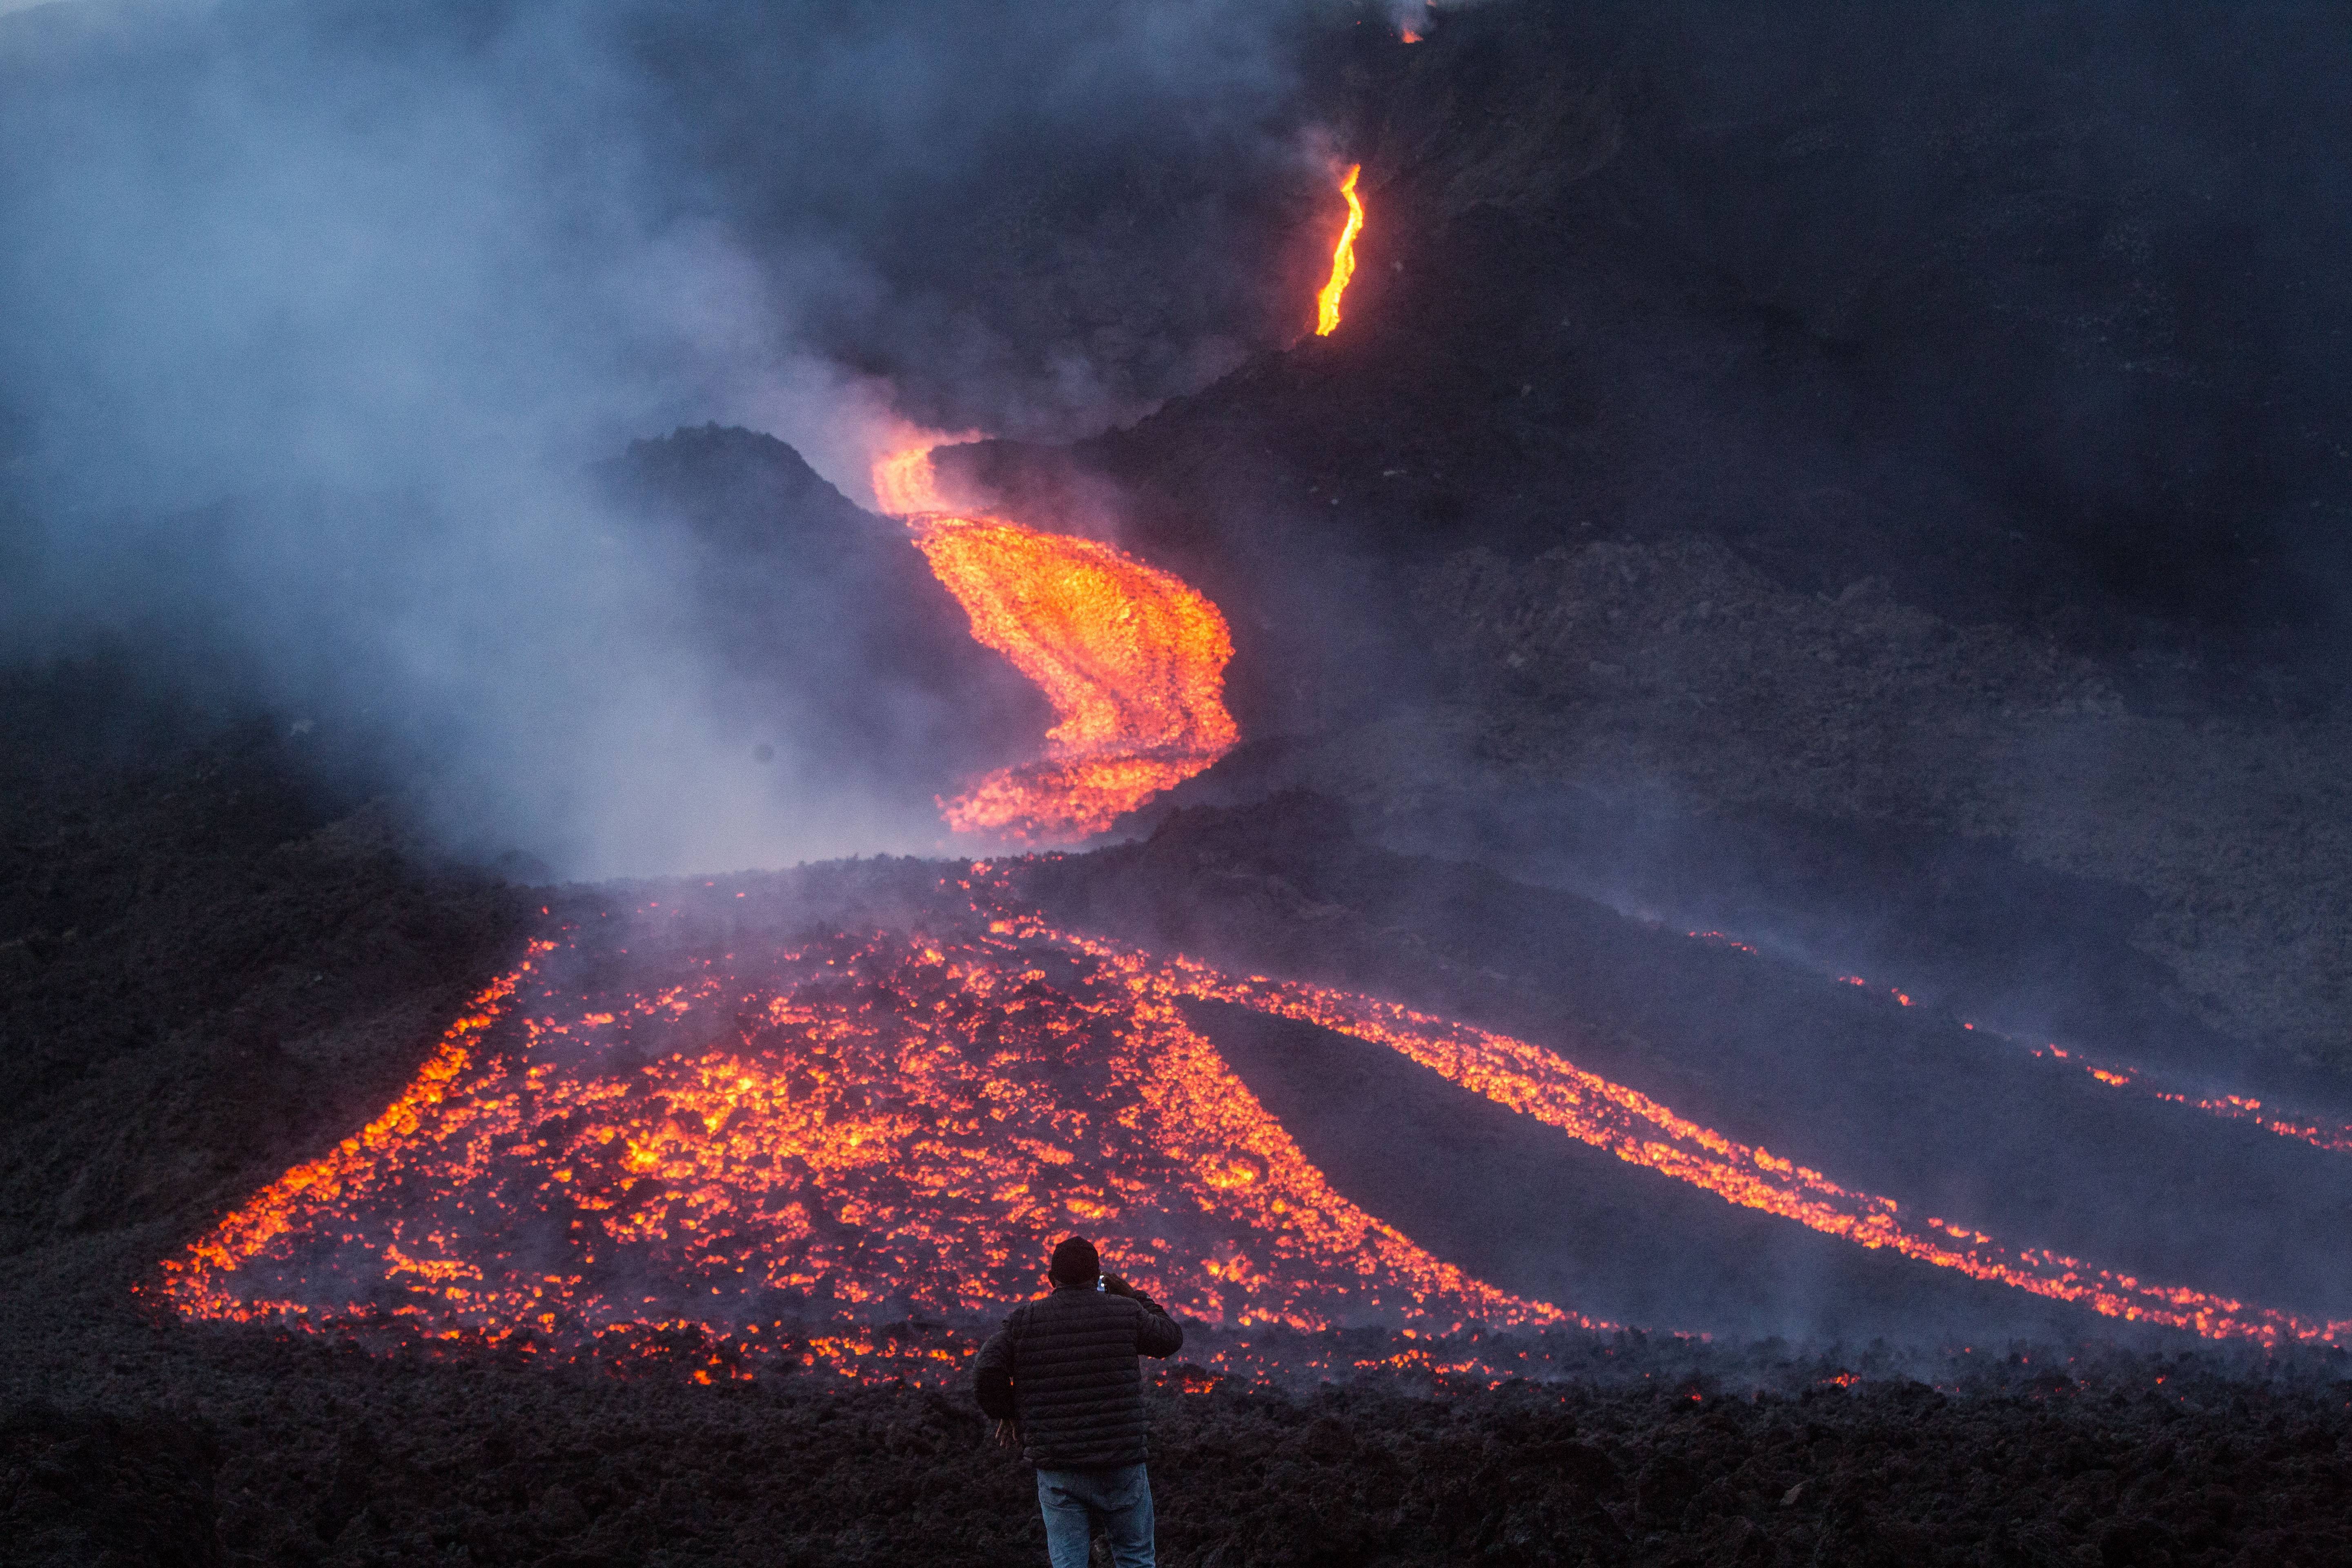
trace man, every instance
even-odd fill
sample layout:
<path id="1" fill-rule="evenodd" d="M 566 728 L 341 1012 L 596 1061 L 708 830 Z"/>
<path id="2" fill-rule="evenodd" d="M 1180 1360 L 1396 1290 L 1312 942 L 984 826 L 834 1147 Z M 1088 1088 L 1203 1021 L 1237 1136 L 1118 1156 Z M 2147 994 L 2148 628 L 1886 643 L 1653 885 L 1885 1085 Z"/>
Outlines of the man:
<path id="1" fill-rule="evenodd" d="M 1097 1249 L 1086 1238 L 1072 1236 L 1051 1254 L 1051 1293 L 1016 1308 L 983 1346 L 976 1364 L 979 1403 L 985 1415 L 1013 1424 L 1025 1462 L 1034 1467 L 1052 1568 L 1087 1568 L 1093 1521 L 1104 1523 L 1117 1568 L 1152 1568 L 1155 1560 L 1152 1505 L 1146 1470 L 1146 1429 L 1139 1355 L 1167 1357 L 1181 1346 L 1183 1331 L 1159 1304 L 1116 1276 L 1103 1273 Z"/>

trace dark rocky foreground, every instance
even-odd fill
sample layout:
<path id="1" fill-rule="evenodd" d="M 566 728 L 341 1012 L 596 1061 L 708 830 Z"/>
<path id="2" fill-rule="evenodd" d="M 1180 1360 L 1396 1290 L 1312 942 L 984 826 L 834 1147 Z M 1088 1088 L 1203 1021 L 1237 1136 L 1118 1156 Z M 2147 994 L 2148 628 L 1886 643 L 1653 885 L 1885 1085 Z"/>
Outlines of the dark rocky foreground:
<path id="1" fill-rule="evenodd" d="M 1163 1559 L 1174 1564 L 1308 1563 L 2329 1563 L 2352 1549 L 2344 1514 L 2352 1489 L 2352 1384 L 2234 1376 L 2195 1362 L 2127 1361 L 2095 1371 L 2004 1366 L 1953 1394 L 1903 1378 L 1746 1396 L 1704 1375 L 1753 1360 L 1727 1353 L 1675 1388 L 1621 1373 L 1610 1384 L 1419 1397 L 1362 1386 L 1294 1396 L 1237 1387 L 1155 1394 L 1154 1480 Z M 261 1338 L 176 1335 L 117 1347 L 86 1373 L 70 1407 L 18 1404 L 0 1424 L 8 1563 L 898 1563 L 1044 1561 L 1028 1475 L 991 1447 L 970 1401 L 925 1391 L 794 1382 L 709 1388 L 656 1378 L 619 1384 L 539 1369 L 415 1364 Z"/>
<path id="2" fill-rule="evenodd" d="M 801 1373 L 708 1387 L 658 1363 L 628 1379 L 487 1357 L 373 1356 L 330 1342 L 155 1321 L 132 1287 L 215 1213 L 369 1115 L 412 1068 L 462 997 L 506 963 L 546 898 L 419 858 L 389 805 L 336 795 L 282 728 L 89 724 L 121 704 L 87 667 L 15 682 L 9 730 L 47 740 L 14 750 L 7 805 L 12 979 L 1 1005 L 10 1077 L 0 1129 L 0 1561 L 33 1563 L 1021 1562 L 1042 1551 L 1025 1477 L 990 1447 L 965 1398 L 907 1386 L 862 1388 Z M 1935 1350 L 1606 1336 L 1556 1347 L 1590 1369 L 1557 1386 L 1455 1387 L 1423 1373 L 1317 1390 L 1173 1381 L 1155 1395 L 1162 1542 L 1171 1563 L 2329 1563 L 2344 1556 L 2352 1394 L 2339 1358 L 1997 1343 Z M 1124 884 L 1139 921 L 1239 943 L 1291 938 L 1268 957 L 1306 969 L 1362 959 L 1376 938 L 1401 985 L 1469 985 L 1447 952 L 1446 920 L 1495 900 L 1486 873 L 1454 886 L 1424 866 L 1413 910 L 1380 906 L 1376 885 L 1396 864 L 1292 817 L 1181 817 L 1151 846 L 1040 866 L 1035 890 L 1076 917 Z M 1525 974 L 1533 960 L 1497 942 L 1495 973 Z"/>

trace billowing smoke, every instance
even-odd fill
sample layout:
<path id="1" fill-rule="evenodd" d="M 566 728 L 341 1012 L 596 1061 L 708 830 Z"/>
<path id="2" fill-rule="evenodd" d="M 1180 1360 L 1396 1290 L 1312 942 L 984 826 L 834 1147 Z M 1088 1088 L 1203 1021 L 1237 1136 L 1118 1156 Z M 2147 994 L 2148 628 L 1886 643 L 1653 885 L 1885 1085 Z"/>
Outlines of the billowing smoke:
<path id="1" fill-rule="evenodd" d="M 80 0 L 0 20 L 0 467 L 5 657 L 75 649 L 104 627 L 179 678 L 220 671 L 284 716 L 430 760 L 419 806 L 460 846 L 515 845 L 572 874 L 671 870 L 935 844 L 942 832 L 927 800 L 878 801 L 776 694 L 730 665 L 691 530 L 650 526 L 597 464 L 680 425 L 742 424 L 788 440 L 856 500 L 873 447 L 913 426 L 1063 437 L 1137 415 L 1290 329 L 1265 262 L 1304 185 L 1292 68 L 1306 8 L 1195 0 L 1171 5 L 648 5 L 111 4 Z M 926 748 L 950 722 L 937 690 L 875 692 L 874 745 Z M 855 621 L 861 609 L 810 593 L 779 610 Z"/>

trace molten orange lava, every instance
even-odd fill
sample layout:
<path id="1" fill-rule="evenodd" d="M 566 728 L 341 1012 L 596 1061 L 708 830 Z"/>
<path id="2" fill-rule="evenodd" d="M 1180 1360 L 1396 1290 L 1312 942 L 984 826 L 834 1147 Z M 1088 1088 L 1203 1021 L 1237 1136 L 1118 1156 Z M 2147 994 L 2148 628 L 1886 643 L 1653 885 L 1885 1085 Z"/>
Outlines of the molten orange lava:
<path id="1" fill-rule="evenodd" d="M 880 458 L 872 465 L 870 479 L 880 510 L 887 515 L 901 518 L 947 510 L 939 496 L 935 468 L 929 446 L 915 446 Z"/>
<path id="2" fill-rule="evenodd" d="M 2145 1080 L 2144 1069 L 2109 1062 L 2105 1065 L 2078 1060 L 2074 1054 L 2052 1042 L 2031 1049 L 2033 1055 L 2074 1061 L 2095 1080 L 2111 1088 L 2132 1089 L 2163 1101 L 2178 1104 L 2224 1119 L 2248 1121 L 2277 1135 L 2306 1142 L 2329 1152 L 2352 1153 L 2352 1127 L 2321 1119 L 2286 1114 L 2257 1099 L 2232 1094 L 2192 1099 L 2189 1092 L 2162 1089 Z M 1719 941 L 1752 953 L 1757 949 L 1714 932 L 1693 932 L 1691 936 Z M 1912 1006 L 1912 997 L 1895 987 L 1887 992 L 1901 1006 Z M 1862 987 L 1869 984 L 1862 976 L 1838 975 L 1840 982 Z M 2006 1041 L 2015 1037 L 1988 1027 L 1982 1033 Z M 1962 1027 L 1977 1033 L 1979 1025 L 1964 1021 Z"/>
<path id="3" fill-rule="evenodd" d="M 940 509 L 928 449 L 886 457 L 874 467 L 873 484 L 883 508 L 905 518 L 933 572 L 968 613 L 975 640 L 1003 654 L 1046 694 L 1057 715 L 1045 759 L 991 773 L 942 809 L 957 832 L 990 833 L 1018 841 L 1070 840 L 1101 831 L 1148 798 L 1202 771 L 1238 742 L 1238 729 L 1223 703 L 1223 671 L 1234 652 L 1226 623 L 1215 605 L 1184 582 L 1099 542 L 1041 531 L 995 516 L 957 514 Z"/>
<path id="4" fill-rule="evenodd" d="M 1335 248 L 1330 277 L 1318 296 L 1318 335 L 1329 335 L 1340 322 L 1340 302 L 1356 268 L 1354 247 L 1364 223 L 1364 209 L 1356 191 L 1361 164 L 1350 165 L 1338 189 L 1348 204 L 1349 214 Z"/>
<path id="5" fill-rule="evenodd" d="M 1223 702 L 1223 671 L 1233 652 L 1226 624 L 1213 604 L 1181 581 L 1097 542 L 1041 532 L 1000 519 L 936 515 L 916 521 L 917 539 L 934 572 L 969 613 L 975 639 L 1003 653 L 1045 692 L 1058 715 L 1045 760 L 991 774 L 946 808 L 947 820 L 957 831 L 992 831 L 1021 839 L 1080 837 L 1101 830 L 1147 798 L 1202 771 L 1237 742 L 1238 731 Z"/>
<path id="6" fill-rule="evenodd" d="M 189 1317 L 367 1329 L 558 1352 L 636 1345 L 649 1334 L 686 1332 L 740 1354 L 793 1354 L 850 1371 L 890 1356 L 880 1325 L 910 1317 L 974 1325 L 1034 1290 L 1045 1249 L 1073 1228 L 1095 1237 L 1121 1270 L 1182 1315 L 1213 1325 L 1313 1331 L 1377 1321 L 1444 1332 L 1470 1321 L 1535 1325 L 1586 1321 L 1480 1284 L 1339 1196 L 1159 986 L 1138 983 L 1133 967 L 1003 928 L 947 937 L 839 937 L 804 948 L 702 963 L 662 990 L 613 994 L 544 975 L 550 952 L 567 977 L 597 963 L 544 944 L 459 1021 L 411 1090 L 362 1133 L 260 1193 L 165 1268 L 164 1296 Z M 919 1352 L 952 1369 L 971 1346 Z"/>
<path id="7" fill-rule="evenodd" d="M 1044 1248 L 1072 1228 L 1097 1237 L 1121 1270 L 1188 1318 L 1233 1330 L 1307 1332 L 1374 1321 L 1442 1336 L 1464 1323 L 1594 1324 L 1472 1279 L 1340 1196 L 1180 1010 L 1187 999 L 1230 1003 L 1372 1041 L 1621 1159 L 1846 1240 L 2119 1318 L 2271 1344 L 2352 1338 L 2352 1322 L 2316 1322 L 2180 1287 L 2152 1284 L 1900 1207 L 1704 1127 L 1531 1043 L 1311 984 L 1236 975 L 1078 936 L 993 909 L 994 890 L 970 881 L 931 936 L 842 936 L 789 949 L 682 960 L 658 989 L 603 989 L 613 952 L 545 943 L 480 997 L 394 1106 L 322 1159 L 297 1166 L 164 1266 L 163 1295 L 184 1315 L 456 1341 L 627 1362 L 683 1338 L 723 1376 L 761 1356 L 879 1374 L 950 1376 L 973 1347 L 967 1331 L 1032 1289 Z M 1201 1358 L 1238 1371 L 1279 1370 L 1285 1351 L 1247 1342 Z M 1475 1367 L 1411 1351 L 1352 1363 L 1456 1373 Z"/>
<path id="8" fill-rule="evenodd" d="M 1304 984 L 1228 977 L 1181 959 L 1159 962 L 1129 953 L 1118 958 L 1146 983 L 1181 995 L 1236 1003 L 1383 1045 L 1462 1085 L 1625 1160 L 1713 1192 L 1729 1202 L 1787 1217 L 1815 1230 L 2047 1298 L 2080 1304 L 2105 1316 L 2271 1344 L 2299 1341 L 2335 1343 L 2352 1334 L 2352 1321 L 2316 1322 L 2185 1288 L 2151 1284 L 2046 1250 L 2002 1247 L 1984 1234 L 1931 1215 L 1916 1226 L 1906 1224 L 1894 1199 L 1846 1190 L 1812 1170 L 1690 1122 L 1637 1092 L 1583 1071 L 1539 1046 L 1361 997 Z M 1082 938 L 1064 938 L 1087 951 L 1108 956 L 1117 950 Z"/>

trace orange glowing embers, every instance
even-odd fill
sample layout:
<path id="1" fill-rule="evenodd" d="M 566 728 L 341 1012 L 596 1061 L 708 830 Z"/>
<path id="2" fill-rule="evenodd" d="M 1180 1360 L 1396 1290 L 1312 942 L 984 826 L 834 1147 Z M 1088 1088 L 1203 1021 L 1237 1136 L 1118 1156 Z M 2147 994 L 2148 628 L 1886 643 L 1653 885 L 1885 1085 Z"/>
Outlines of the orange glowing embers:
<path id="1" fill-rule="evenodd" d="M 163 1294 L 183 1313 L 601 1356 L 665 1333 L 726 1348 L 713 1367 L 781 1354 L 852 1371 L 908 1358 L 880 1342 L 889 1324 L 912 1319 L 978 1326 L 1037 1288 L 1039 1261 L 1057 1237 L 1081 1229 L 1172 1310 L 1212 1325 L 1312 1331 L 1347 1324 L 1581 1323 L 1469 1279 L 1338 1195 L 1160 986 L 1136 984 L 1131 965 L 1031 939 L 970 930 L 956 937 L 844 937 L 715 964 L 687 959 L 666 988 L 606 994 L 592 984 L 599 961 L 571 947 L 538 952 L 457 1026 L 408 1094 L 329 1159 L 295 1169 L 166 1266 Z M 970 1344 L 916 1352 L 953 1373 Z"/>
<path id="2" fill-rule="evenodd" d="M 1356 190 L 1361 165 L 1350 165 L 1338 187 L 1349 210 L 1335 247 L 1330 277 L 1318 295 L 1317 335 L 1328 335 L 1339 325 L 1341 300 L 1356 268 L 1354 247 L 1364 224 L 1364 209 Z"/>
<path id="3" fill-rule="evenodd" d="M 2352 1153 L 2352 1126 L 2304 1116 L 2282 1113 L 2260 1099 L 2233 1094 L 2191 1098 L 2189 1092 L 2162 1089 L 2142 1080 L 2140 1069 L 2118 1066 L 2110 1067 L 2077 1062 L 2093 1079 L 2109 1087 L 2137 1089 L 2159 1100 L 2182 1105 L 2220 1118 L 2250 1122 L 2275 1134 L 2303 1142 L 2332 1153 Z M 2053 1044 L 2032 1049 L 2032 1055 L 2070 1060 L 2071 1053 Z"/>
<path id="4" fill-rule="evenodd" d="M 1339 1195 L 1180 1010 L 1187 999 L 1230 1003 L 1377 1043 L 1620 1159 L 1849 1241 L 2123 1319 L 2267 1343 L 2343 1341 L 2352 1323 L 2319 1322 L 2000 1242 L 1955 1220 L 1904 1215 L 1895 1204 L 1694 1123 L 1532 1043 L 1313 984 L 1231 974 L 1049 930 L 1039 919 L 996 910 L 987 887 L 925 937 L 845 936 L 718 961 L 678 959 L 660 987 L 601 988 L 605 955 L 543 944 L 460 1020 L 395 1104 L 325 1158 L 293 1169 L 165 1266 L 163 1295 L 185 1315 L 496 1345 L 620 1363 L 684 1342 L 723 1376 L 765 1356 L 882 1374 L 951 1376 L 972 1346 L 965 1331 L 1032 1289 L 1045 1246 L 1071 1229 L 1095 1235 L 1136 1280 L 1188 1318 L 1230 1330 L 1307 1332 L 1371 1321 L 1442 1335 L 1461 1323 L 1592 1324 L 1468 1278 Z"/>
<path id="5" fill-rule="evenodd" d="M 1637 1092 L 1584 1071 L 1539 1046 L 1368 998 L 1304 984 L 1227 976 L 1182 960 L 1158 961 L 1074 936 L 1063 940 L 1125 964 L 1139 984 L 1176 995 L 1229 1002 L 1313 1024 L 1389 1047 L 1454 1081 L 1624 1160 L 1715 1193 L 1730 1203 L 1772 1213 L 1832 1236 L 2042 1297 L 2075 1303 L 2111 1318 L 2186 1330 L 2210 1338 L 2336 1343 L 2352 1336 L 2352 1321 L 2317 1322 L 2185 1288 L 2153 1284 L 2043 1249 L 2004 1247 L 1985 1234 L 1934 1216 L 1908 1223 L 1890 1198 L 1844 1189 L 1817 1172 L 1685 1120 Z"/>
<path id="6" fill-rule="evenodd" d="M 950 828 L 1024 842 L 1076 840 L 1103 830 L 1152 795 L 1202 771 L 1238 742 L 1238 729 L 1223 703 L 1223 672 L 1234 652 L 1226 623 L 1213 604 L 1181 580 L 1097 541 L 1041 531 L 998 517 L 954 512 L 940 506 L 928 448 L 897 453 L 875 464 L 872 480 L 880 506 L 906 520 L 935 575 L 967 611 L 975 640 L 1003 654 L 1045 694 L 1057 714 L 1044 759 L 993 773 L 941 807 Z"/>
<path id="7" fill-rule="evenodd" d="M 2250 1122 L 2277 1135 L 2303 1142 L 2332 1153 L 2352 1153 L 2352 1127 L 2322 1118 L 2284 1112 L 2260 1099 L 2233 1094 L 2191 1097 L 2190 1091 L 2167 1090 L 2147 1080 L 2144 1069 L 2113 1063 L 2104 1065 L 2079 1059 L 2074 1053 L 2050 1042 L 2031 1048 L 2031 1055 L 2072 1061 L 2095 1081 L 2112 1088 L 2133 1089 L 2166 1102 L 2185 1106 L 2220 1118 Z M 1723 941 L 1751 953 L 1755 948 L 1723 937 L 1722 932 L 1693 932 L 1692 936 Z M 1911 995 L 1890 986 L 1887 993 L 1903 1007 L 1913 1005 Z M 1838 981 L 1862 988 L 1868 984 L 1862 976 L 1840 974 Z M 2014 1037 L 1989 1026 L 1981 1032 L 1994 1038 L 2016 1042 Z M 1963 1021 L 1962 1028 L 1977 1033 L 1979 1025 Z"/>

